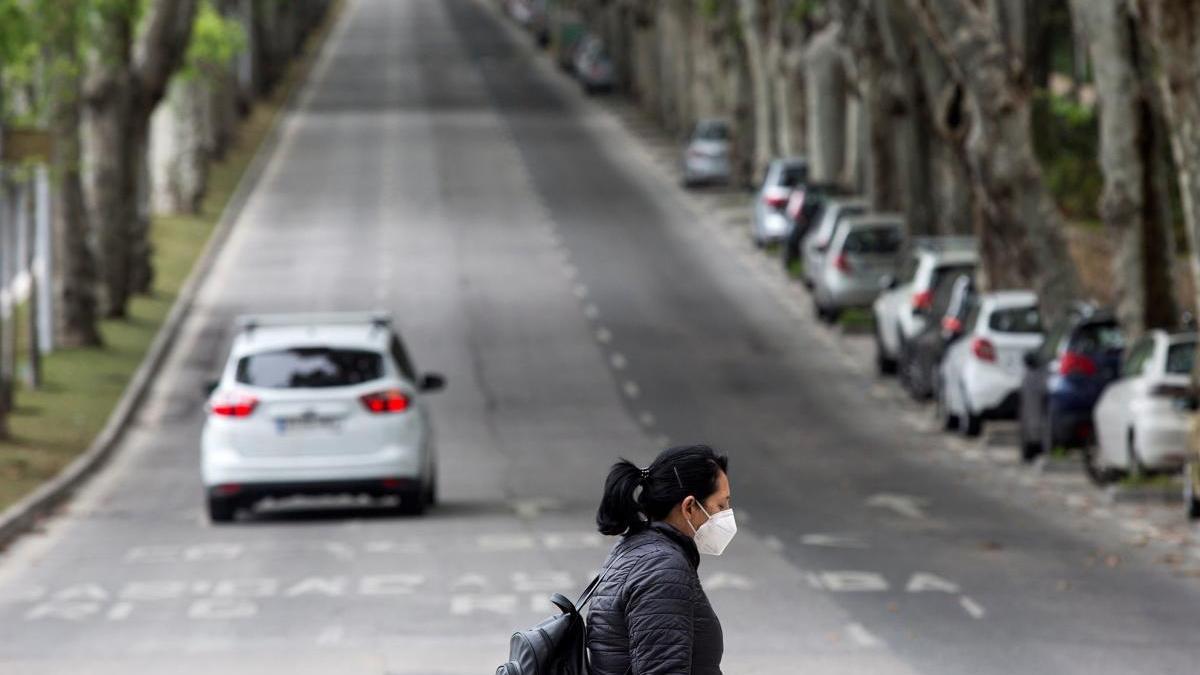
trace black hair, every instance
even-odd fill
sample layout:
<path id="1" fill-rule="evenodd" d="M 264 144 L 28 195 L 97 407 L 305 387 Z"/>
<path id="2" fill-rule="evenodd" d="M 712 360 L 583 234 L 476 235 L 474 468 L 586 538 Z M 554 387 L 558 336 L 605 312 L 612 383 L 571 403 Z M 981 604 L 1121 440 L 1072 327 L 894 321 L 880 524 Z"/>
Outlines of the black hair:
<path id="1" fill-rule="evenodd" d="M 605 482 L 604 493 L 595 519 L 600 532 L 607 535 L 620 535 L 645 529 L 651 522 L 664 519 L 676 505 L 690 495 L 703 502 L 716 491 L 720 474 L 728 471 L 728 458 L 706 445 L 689 445 L 669 448 L 661 452 L 645 471 L 624 458 L 612 466 Z"/>

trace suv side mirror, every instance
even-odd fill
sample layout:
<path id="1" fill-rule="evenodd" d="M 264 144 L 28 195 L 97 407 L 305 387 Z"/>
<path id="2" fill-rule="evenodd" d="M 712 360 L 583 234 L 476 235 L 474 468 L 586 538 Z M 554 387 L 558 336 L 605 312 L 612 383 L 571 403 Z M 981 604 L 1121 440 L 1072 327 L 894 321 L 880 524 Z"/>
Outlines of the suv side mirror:
<path id="1" fill-rule="evenodd" d="M 1035 369 L 1041 366 L 1040 354 L 1036 351 L 1025 352 L 1023 357 L 1023 361 L 1026 367 L 1030 369 Z"/>
<path id="2" fill-rule="evenodd" d="M 432 393 L 440 391 L 444 389 L 446 385 L 446 380 L 443 375 L 435 373 L 426 373 L 420 379 L 418 385 L 419 391 L 423 393 Z"/>

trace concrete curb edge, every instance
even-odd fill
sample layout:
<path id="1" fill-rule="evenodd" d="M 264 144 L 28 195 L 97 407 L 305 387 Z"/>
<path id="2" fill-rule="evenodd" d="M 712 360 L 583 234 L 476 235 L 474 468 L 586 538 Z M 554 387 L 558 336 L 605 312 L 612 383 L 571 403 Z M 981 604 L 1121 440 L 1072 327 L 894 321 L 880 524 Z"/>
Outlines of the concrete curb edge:
<path id="1" fill-rule="evenodd" d="M 333 26 L 340 19 L 341 1 L 335 0 L 331 5 L 322 41 L 309 57 L 304 76 L 290 92 L 246 168 L 201 253 L 194 263 L 167 316 L 104 426 L 85 451 L 51 479 L 0 513 L 0 552 L 37 526 L 40 521 L 65 502 L 108 462 L 122 439 L 129 423 L 140 408 L 154 380 L 173 348 L 201 287 L 215 263 L 253 191 L 257 186 L 281 141 L 286 120 L 294 110 L 313 70 L 327 47 Z"/>

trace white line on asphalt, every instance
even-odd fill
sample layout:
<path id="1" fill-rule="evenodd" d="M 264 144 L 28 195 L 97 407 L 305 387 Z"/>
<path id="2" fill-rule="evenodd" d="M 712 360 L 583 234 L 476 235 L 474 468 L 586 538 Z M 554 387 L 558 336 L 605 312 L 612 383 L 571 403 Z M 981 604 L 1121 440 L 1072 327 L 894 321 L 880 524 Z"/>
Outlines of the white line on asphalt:
<path id="1" fill-rule="evenodd" d="M 867 548 L 867 544 L 858 537 L 852 535 L 826 534 L 816 533 L 802 536 L 801 542 L 805 545 L 834 548 L 841 548 L 862 549 Z"/>
<path id="2" fill-rule="evenodd" d="M 613 353 L 610 357 L 610 363 L 613 368 L 619 371 L 625 369 L 628 364 L 626 357 L 620 353 Z"/>
<path id="3" fill-rule="evenodd" d="M 986 610 L 972 599 L 966 596 L 962 596 L 960 599 L 960 604 L 965 611 L 974 619 L 978 620 L 983 618 L 986 614 Z"/>
<path id="4" fill-rule="evenodd" d="M 652 413 L 648 412 L 644 412 L 639 415 L 639 420 L 642 425 L 646 427 L 653 427 L 656 423 L 656 418 Z"/>
<path id="5" fill-rule="evenodd" d="M 575 265 L 568 261 L 563 262 L 564 271 L 568 279 L 573 281 L 577 278 L 579 273 L 578 269 Z"/>
<path id="6" fill-rule="evenodd" d="M 606 344 L 610 343 L 613 337 L 611 331 L 603 327 L 601 327 L 596 330 L 595 334 L 596 340 L 602 344 Z"/>
<path id="7" fill-rule="evenodd" d="M 641 391 L 637 383 L 631 380 L 630 380 L 624 382 L 623 387 L 624 394 L 631 399 L 637 399 L 640 395 Z"/>
<path id="8" fill-rule="evenodd" d="M 923 510 L 924 500 L 908 495 L 882 493 L 869 497 L 864 504 L 869 507 L 876 507 L 888 509 L 898 514 L 914 519 L 926 519 L 927 517 Z"/>
<path id="9" fill-rule="evenodd" d="M 573 289 L 574 294 L 579 298 L 583 299 L 587 297 L 589 292 L 587 287 L 583 284 L 576 284 Z"/>
<path id="10" fill-rule="evenodd" d="M 587 303 L 583 308 L 584 316 L 590 320 L 596 320 L 599 316 L 599 308 L 593 303 Z"/>
<path id="11" fill-rule="evenodd" d="M 671 440 L 669 436 L 665 434 L 661 434 L 655 438 L 655 443 L 662 448 L 665 448 L 671 446 Z"/>
<path id="12" fill-rule="evenodd" d="M 784 548 L 783 542 L 777 537 L 773 535 L 768 535 L 762 540 L 765 547 L 769 550 L 776 553 L 781 552 Z"/>
<path id="13" fill-rule="evenodd" d="M 851 640 L 858 646 L 866 648 L 880 648 L 885 646 L 884 642 L 865 628 L 861 623 L 851 623 L 846 626 L 846 633 Z"/>

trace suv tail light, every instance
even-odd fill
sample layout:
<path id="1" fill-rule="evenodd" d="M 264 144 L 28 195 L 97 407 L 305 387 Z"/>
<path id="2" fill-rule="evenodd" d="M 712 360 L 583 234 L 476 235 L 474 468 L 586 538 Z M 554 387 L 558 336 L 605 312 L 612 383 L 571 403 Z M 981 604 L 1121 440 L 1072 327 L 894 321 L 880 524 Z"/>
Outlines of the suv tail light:
<path id="1" fill-rule="evenodd" d="M 1066 376 L 1078 375 L 1081 376 L 1093 376 L 1097 374 L 1098 370 L 1096 363 L 1088 356 L 1073 352 L 1065 352 L 1060 361 L 1060 366 L 1059 370 L 1061 375 Z"/>
<path id="2" fill-rule="evenodd" d="M 962 321 L 958 317 L 950 316 L 944 316 L 941 323 L 942 330 L 948 333 L 958 335 L 963 329 Z"/>
<path id="3" fill-rule="evenodd" d="M 975 357 L 982 361 L 991 363 L 996 361 L 996 353 L 994 345 L 990 341 L 985 338 L 976 338 L 972 343 L 971 348 Z"/>
<path id="4" fill-rule="evenodd" d="M 215 394 L 208 406 L 210 414 L 223 417 L 245 418 L 250 416 L 255 410 L 259 402 L 257 398 L 252 395 L 226 392 Z"/>
<path id="5" fill-rule="evenodd" d="M 377 414 L 397 413 L 407 411 L 411 404 L 410 396 L 397 389 L 391 389 L 362 396 L 360 400 L 370 413 Z"/>
<path id="6" fill-rule="evenodd" d="M 785 190 L 777 188 L 767 190 L 764 194 L 763 201 L 767 206 L 776 209 L 781 209 L 786 206 L 789 196 L 789 192 Z"/>
<path id="7" fill-rule="evenodd" d="M 837 270 L 847 275 L 851 274 L 853 270 L 847 257 L 845 254 L 839 254 L 834 261 L 834 265 Z"/>
<path id="8" fill-rule="evenodd" d="M 933 304 L 933 292 L 929 290 L 918 292 L 912 296 L 912 307 L 917 310 L 921 310 L 926 311 L 931 309 Z"/>

